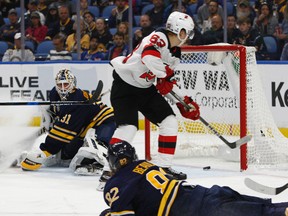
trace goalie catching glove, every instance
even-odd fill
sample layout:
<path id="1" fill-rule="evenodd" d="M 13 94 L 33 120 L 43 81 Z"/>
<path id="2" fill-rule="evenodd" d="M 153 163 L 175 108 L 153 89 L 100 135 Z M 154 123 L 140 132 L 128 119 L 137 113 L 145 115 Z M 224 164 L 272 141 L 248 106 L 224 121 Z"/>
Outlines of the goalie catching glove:
<path id="1" fill-rule="evenodd" d="M 192 108 L 189 110 L 186 109 L 180 102 L 176 103 L 176 104 L 182 115 L 184 117 L 188 119 L 194 120 L 198 120 L 200 117 L 200 109 L 197 103 L 193 101 L 190 97 L 186 96 L 184 98 L 184 102 Z"/>
<path id="2" fill-rule="evenodd" d="M 174 80 L 170 79 L 174 76 L 174 71 L 167 65 L 165 66 L 166 74 L 167 74 L 166 77 L 162 78 L 158 78 L 157 81 L 156 88 L 159 92 L 160 94 L 165 95 L 169 93 L 173 88 L 174 84 L 176 84 L 176 80 Z"/>

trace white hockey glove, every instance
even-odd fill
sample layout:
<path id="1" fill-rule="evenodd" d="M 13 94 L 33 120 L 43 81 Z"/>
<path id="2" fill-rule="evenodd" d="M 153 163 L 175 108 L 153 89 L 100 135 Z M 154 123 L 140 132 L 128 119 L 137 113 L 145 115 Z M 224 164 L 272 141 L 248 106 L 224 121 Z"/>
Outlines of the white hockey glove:
<path id="1" fill-rule="evenodd" d="M 26 171 L 34 171 L 40 169 L 43 163 L 45 162 L 46 158 L 50 156 L 51 155 L 47 152 L 44 152 L 40 150 L 38 151 L 33 151 L 28 153 L 27 155 L 20 164 L 21 168 Z"/>

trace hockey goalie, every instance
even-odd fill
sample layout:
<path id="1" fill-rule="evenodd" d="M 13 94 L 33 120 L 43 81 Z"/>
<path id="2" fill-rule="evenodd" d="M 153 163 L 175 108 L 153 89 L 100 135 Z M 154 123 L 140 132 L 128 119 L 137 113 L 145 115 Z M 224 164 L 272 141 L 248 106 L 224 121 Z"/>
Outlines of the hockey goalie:
<path id="1" fill-rule="evenodd" d="M 23 156 L 20 165 L 23 170 L 27 170 L 34 171 L 40 169 L 42 165 L 48 166 L 57 165 L 68 165 L 77 175 L 92 175 L 99 174 L 102 170 L 104 162 L 107 146 L 116 128 L 114 120 L 114 116 L 113 109 L 102 103 L 100 99 L 94 103 L 83 106 L 76 105 L 62 106 L 51 105 L 48 110 L 44 112 L 43 120 L 45 120 L 44 128 L 49 131 L 44 141 L 39 147 Z M 70 70 L 64 69 L 58 72 L 55 79 L 55 86 L 50 93 L 50 101 L 87 101 L 91 96 L 84 91 L 76 87 L 76 78 Z M 52 124 L 50 123 L 52 118 Z"/>

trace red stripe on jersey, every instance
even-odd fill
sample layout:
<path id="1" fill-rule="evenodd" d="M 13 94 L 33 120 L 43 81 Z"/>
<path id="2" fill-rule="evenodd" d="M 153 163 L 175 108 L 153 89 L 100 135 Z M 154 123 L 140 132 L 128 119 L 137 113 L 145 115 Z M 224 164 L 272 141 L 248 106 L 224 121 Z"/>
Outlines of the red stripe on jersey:
<path id="1" fill-rule="evenodd" d="M 174 155 L 175 151 L 175 148 L 169 148 L 159 147 L 158 150 L 159 153 L 169 154 Z"/>
<path id="2" fill-rule="evenodd" d="M 112 145 L 119 142 L 124 141 L 118 138 L 112 137 L 109 144 L 113 144 Z"/>
<path id="3" fill-rule="evenodd" d="M 175 142 L 175 144 L 177 140 L 177 136 L 167 136 L 159 135 L 158 139 L 160 143 L 161 142 Z"/>
<path id="4" fill-rule="evenodd" d="M 159 135 L 158 140 L 158 150 L 160 153 L 171 154 L 173 155 L 175 152 L 176 146 L 177 136 L 167 136 Z"/>
<path id="5" fill-rule="evenodd" d="M 141 59 L 142 58 L 148 55 L 151 55 L 158 58 L 161 58 L 161 54 L 160 53 L 155 47 L 151 46 L 146 46 L 148 47 L 145 47 L 142 53 Z"/>

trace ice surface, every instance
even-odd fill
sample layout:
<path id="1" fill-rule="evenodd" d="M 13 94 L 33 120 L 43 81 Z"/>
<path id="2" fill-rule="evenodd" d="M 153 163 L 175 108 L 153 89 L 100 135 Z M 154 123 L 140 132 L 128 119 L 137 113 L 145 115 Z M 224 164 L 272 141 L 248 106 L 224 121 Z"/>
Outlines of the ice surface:
<path id="1" fill-rule="evenodd" d="M 32 172 L 22 171 L 19 167 L 7 168 L 8 166 L 0 162 L 0 169 L 2 166 L 2 171 L 0 174 L 0 215 L 6 216 L 31 216 L 35 215 L 48 216 L 64 216 L 79 215 L 83 216 L 94 215 L 99 215 L 101 211 L 107 207 L 103 199 L 103 194 L 96 190 L 98 183 L 99 176 L 75 176 L 66 168 L 44 167 L 37 171 Z M 188 177 L 188 181 L 192 184 L 199 184 L 209 187 L 215 184 L 229 186 L 242 193 L 268 198 L 269 196 L 257 193 L 244 186 L 244 177 L 249 177 L 264 184 L 272 186 L 281 186 L 287 182 L 286 173 L 279 175 L 275 172 L 270 171 L 263 174 L 257 174 L 253 172 L 239 172 L 239 163 L 235 162 L 224 162 L 219 159 L 187 158 L 174 160 L 175 165 L 173 168 L 187 173 Z M 7 127 L 0 127 L 1 144 L 0 145 L 0 152 L 4 150 L 14 157 L 13 152 L 18 152 L 19 150 L 15 149 L 24 137 L 34 133 L 35 128 L 26 128 L 29 132 L 24 130 L 23 128 L 17 129 L 6 126 Z M 140 158 L 144 158 L 144 135 L 143 131 L 139 131 L 133 142 Z M 272 197 L 274 202 L 288 201 L 288 190 L 280 194 Z M 203 171 L 204 166 L 210 166 L 211 170 Z M 37 142 L 40 142 L 39 137 Z"/>

